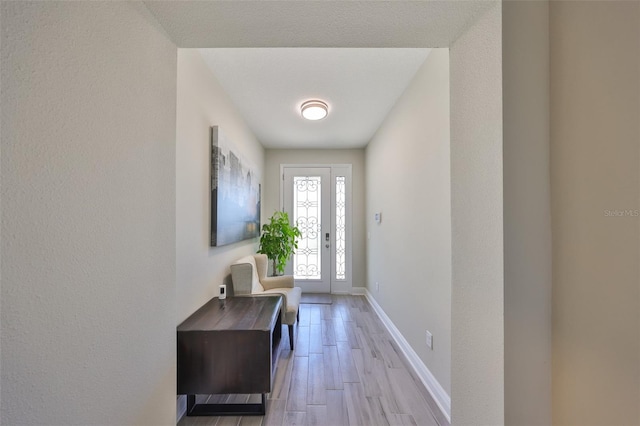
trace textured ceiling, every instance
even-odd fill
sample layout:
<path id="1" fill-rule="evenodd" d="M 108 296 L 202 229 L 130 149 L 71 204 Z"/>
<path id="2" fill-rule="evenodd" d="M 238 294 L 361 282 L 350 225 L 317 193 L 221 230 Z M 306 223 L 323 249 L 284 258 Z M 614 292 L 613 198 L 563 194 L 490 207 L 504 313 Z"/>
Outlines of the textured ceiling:
<path id="1" fill-rule="evenodd" d="M 429 49 L 355 49 L 263 48 L 241 49 L 200 49 L 200 53 L 259 140 L 268 148 L 358 148 L 366 145 L 428 55 Z M 308 121 L 301 118 L 299 109 L 304 100 L 320 99 L 329 104 L 329 116 L 318 121 Z"/>
<path id="2" fill-rule="evenodd" d="M 430 47 L 448 47 L 481 14 L 497 2 L 480 0 L 464 1 L 453 0 L 439 1 L 315 1 L 309 0 L 265 1 L 149 1 L 144 4 L 179 48 L 202 48 L 201 53 L 260 141 L 267 147 L 292 148 L 344 148 L 364 146 L 373 134 L 426 57 Z M 301 121 L 298 109 L 303 100 L 318 97 L 330 104 L 330 115 L 326 119 L 313 123 Z"/>
<path id="3" fill-rule="evenodd" d="M 484 11 L 496 5 L 496 1 L 471 0 L 419 1 L 332 1 L 288 0 L 284 1 L 148 1 L 144 3 L 178 47 L 204 48 L 221 47 L 447 47 Z"/>

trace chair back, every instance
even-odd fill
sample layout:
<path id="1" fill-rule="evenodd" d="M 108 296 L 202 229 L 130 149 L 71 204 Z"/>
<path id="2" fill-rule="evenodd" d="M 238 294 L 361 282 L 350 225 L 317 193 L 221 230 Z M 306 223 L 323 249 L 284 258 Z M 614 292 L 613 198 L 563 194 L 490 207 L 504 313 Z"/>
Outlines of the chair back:
<path id="1" fill-rule="evenodd" d="M 247 295 L 264 292 L 264 289 L 258 276 L 259 269 L 256 264 L 255 256 L 251 255 L 242 258 L 232 264 L 230 268 L 231 272 L 234 295 Z"/>

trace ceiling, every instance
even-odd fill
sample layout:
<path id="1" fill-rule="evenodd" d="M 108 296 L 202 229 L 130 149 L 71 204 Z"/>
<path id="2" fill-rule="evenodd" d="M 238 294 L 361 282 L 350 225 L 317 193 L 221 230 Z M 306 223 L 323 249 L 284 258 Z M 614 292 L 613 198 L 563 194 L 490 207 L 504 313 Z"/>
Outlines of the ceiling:
<path id="1" fill-rule="evenodd" d="M 430 47 L 448 47 L 484 11 L 495 5 L 496 1 L 453 1 L 449 0 L 411 1 L 328 1 L 298 0 L 276 1 L 149 1 L 144 3 L 155 20 L 179 48 L 199 48 L 201 54 L 259 140 L 268 148 L 352 148 L 366 145 L 427 56 Z M 320 98 L 330 105 L 329 117 L 317 122 L 308 122 L 300 118 L 299 105 L 309 98 Z"/>
<path id="2" fill-rule="evenodd" d="M 229 49 L 199 49 L 202 56 L 260 142 L 267 148 L 361 148 L 368 143 L 429 53 L 429 49 L 408 48 L 404 49 L 344 48 L 233 48 Z M 304 100 L 319 99 L 329 104 L 329 114 L 324 120 L 308 121 L 300 116 L 300 107 Z"/>

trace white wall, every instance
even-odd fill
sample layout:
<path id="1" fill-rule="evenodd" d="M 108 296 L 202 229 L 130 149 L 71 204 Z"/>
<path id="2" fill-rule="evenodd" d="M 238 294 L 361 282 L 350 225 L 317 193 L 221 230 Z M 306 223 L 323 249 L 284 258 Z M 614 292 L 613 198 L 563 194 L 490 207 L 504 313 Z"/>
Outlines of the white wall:
<path id="1" fill-rule="evenodd" d="M 479 18 L 450 46 L 451 122 L 451 189 L 452 241 L 452 374 L 451 382 L 452 420 L 453 424 L 496 425 L 504 424 L 504 316 L 503 213 L 502 146 L 503 142 L 502 91 L 502 9 L 500 3 L 495 3 L 492 8 Z"/>
<path id="2" fill-rule="evenodd" d="M 238 113 L 227 95 L 196 49 L 178 49 L 176 148 L 176 291 L 177 312 L 176 325 L 181 322 L 212 297 L 217 296 L 218 288 L 229 274 L 229 265 L 234 261 L 257 250 L 257 238 L 219 247 L 209 247 L 210 235 L 210 126 L 218 125 L 229 141 L 234 144 L 239 154 L 252 164 L 257 175 L 262 179 L 264 164 L 264 150 Z M 268 198 L 263 184 L 262 200 Z M 266 218 L 263 212 L 262 221 Z"/>
<path id="3" fill-rule="evenodd" d="M 549 5 L 546 1 L 510 1 L 503 1 L 503 35 L 504 169 L 504 195 L 505 321 L 505 425 L 551 425 L 551 232 L 549 158 Z"/>
<path id="4" fill-rule="evenodd" d="M 2 245 L 1 334 L 2 356 L 1 422 L 6 425 L 65 424 L 171 424 L 175 419 L 175 124 L 176 49 L 142 6 L 121 2 L 2 2 L 2 160 Z"/>
<path id="5" fill-rule="evenodd" d="M 447 393 L 451 392 L 451 230 L 449 87 L 449 49 L 433 49 L 366 149 L 367 170 L 367 204 L 365 220 L 369 237 L 367 247 L 367 288 Z M 434 349 L 430 350 L 425 343 L 425 333 L 428 328 L 434 336 Z M 380 225 L 373 220 L 376 212 L 383 213 Z"/>
<path id="6" fill-rule="evenodd" d="M 553 255 L 553 422 L 558 425 L 640 425 L 640 282 L 639 265 L 640 223 L 636 213 L 640 207 L 639 164 L 640 126 L 640 2 L 585 2 L 553 1 L 550 8 L 551 72 L 551 167 Z M 615 216 L 615 210 L 621 211 L 622 216 Z"/>
<path id="7" fill-rule="evenodd" d="M 353 287 L 363 287 L 365 283 L 365 225 L 363 220 L 365 201 L 365 160 L 364 149 L 334 150 L 299 150 L 267 149 L 265 159 L 265 182 L 263 196 L 263 208 L 265 221 L 277 210 L 281 210 L 280 191 L 281 180 L 280 171 L 280 164 L 352 164 L 352 197 L 353 219 L 352 226 L 353 252 L 352 265 L 353 269 L 352 282 Z"/>

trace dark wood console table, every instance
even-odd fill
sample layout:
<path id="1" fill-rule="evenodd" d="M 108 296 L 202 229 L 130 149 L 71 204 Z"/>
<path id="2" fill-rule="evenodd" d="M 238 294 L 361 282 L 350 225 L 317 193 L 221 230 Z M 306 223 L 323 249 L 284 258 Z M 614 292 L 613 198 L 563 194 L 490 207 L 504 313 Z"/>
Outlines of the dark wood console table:
<path id="1" fill-rule="evenodd" d="M 195 312 L 177 327 L 177 394 L 187 394 L 187 416 L 210 415 L 265 415 L 265 394 L 271 391 L 277 360 L 279 343 L 281 336 L 281 323 L 282 295 L 253 297 L 234 297 L 221 300 L 214 298 Z M 195 404 L 195 394 L 262 394 L 262 403 L 250 404 Z"/>

